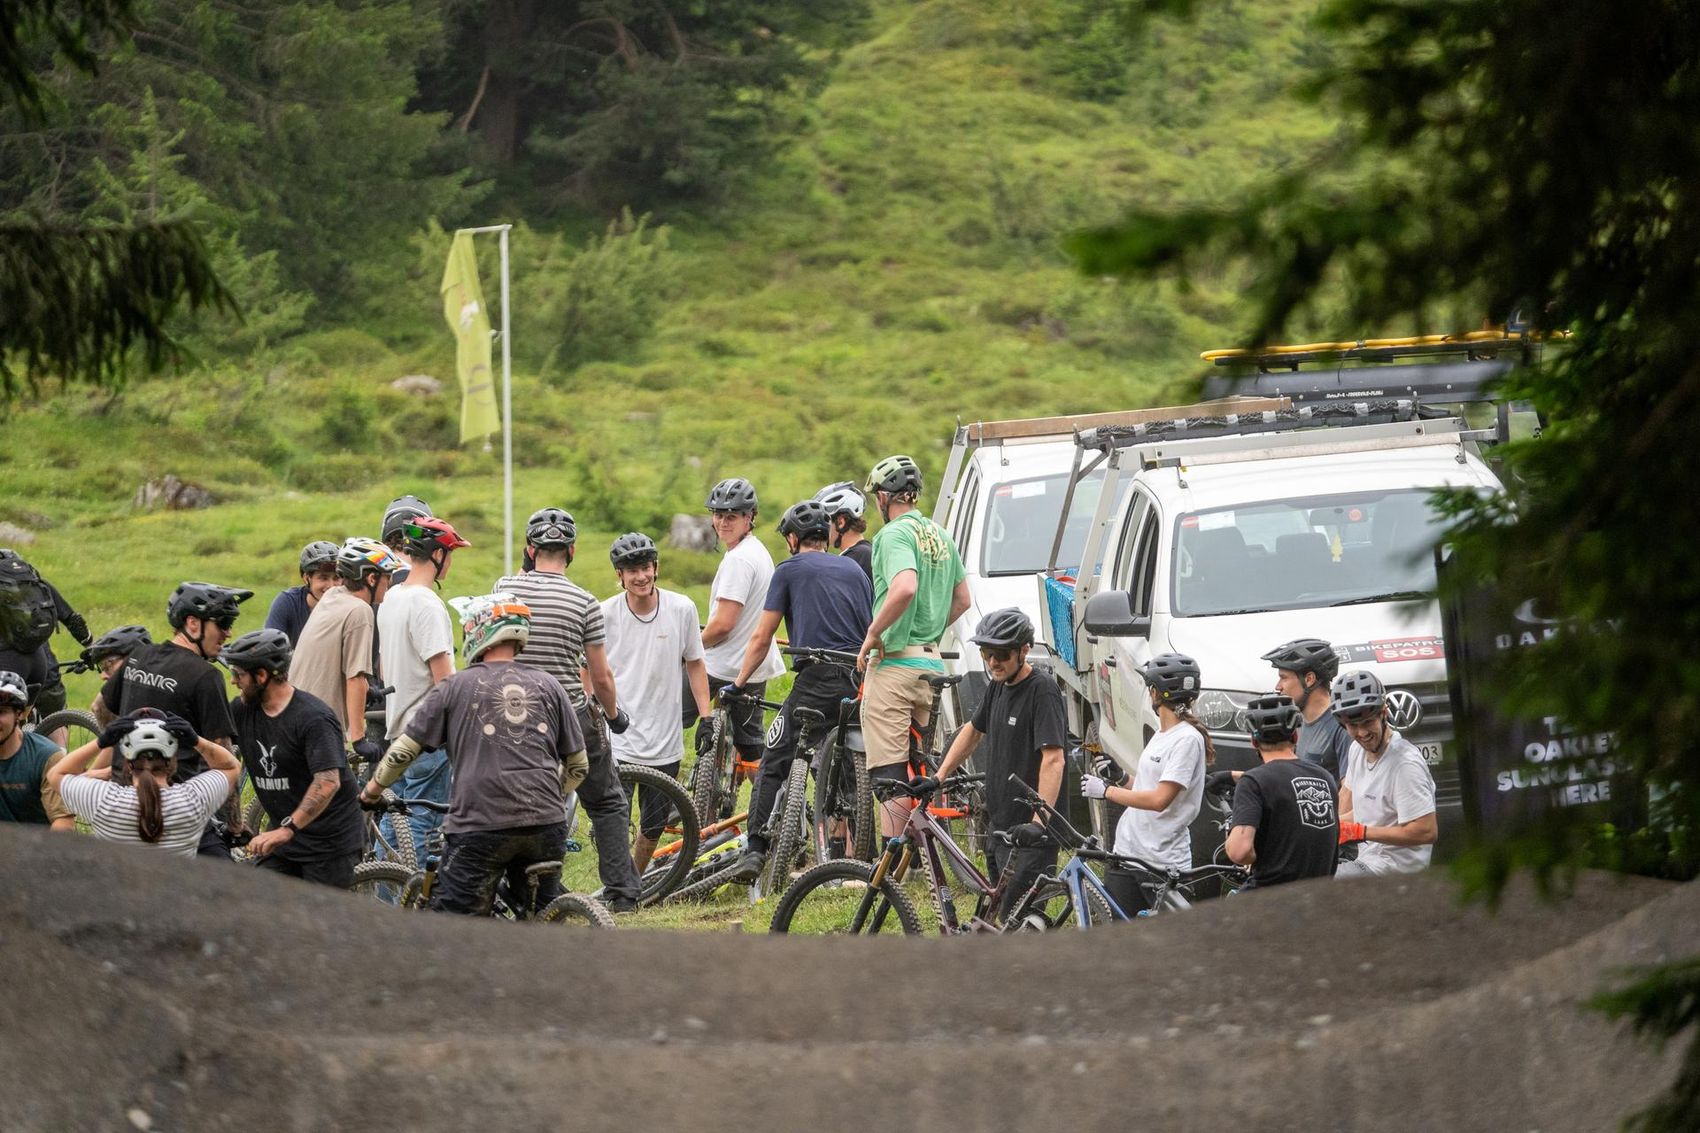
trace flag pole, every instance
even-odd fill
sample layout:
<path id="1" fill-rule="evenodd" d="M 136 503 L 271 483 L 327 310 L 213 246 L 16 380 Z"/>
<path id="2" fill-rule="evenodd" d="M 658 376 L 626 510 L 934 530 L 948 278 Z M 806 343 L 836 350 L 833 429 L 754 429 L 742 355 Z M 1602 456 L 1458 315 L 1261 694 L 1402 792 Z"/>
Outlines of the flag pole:
<path id="1" fill-rule="evenodd" d="M 512 453 L 510 307 L 509 276 L 509 236 L 512 225 L 502 225 L 500 233 L 502 315 L 501 330 L 503 377 L 503 403 L 502 407 L 504 483 L 504 575 L 513 574 L 513 474 Z"/>

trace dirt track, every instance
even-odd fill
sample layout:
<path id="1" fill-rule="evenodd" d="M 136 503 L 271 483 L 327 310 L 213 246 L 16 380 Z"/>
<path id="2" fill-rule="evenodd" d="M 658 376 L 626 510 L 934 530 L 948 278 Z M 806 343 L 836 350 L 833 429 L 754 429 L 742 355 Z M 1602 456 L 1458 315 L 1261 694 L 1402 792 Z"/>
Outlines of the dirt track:
<path id="1" fill-rule="evenodd" d="M 1444 882 L 1309 885 L 1212 904 L 1188 914 L 1083 934 L 947 941 L 857 941 L 549 929 L 398 914 L 362 900 L 218 864 L 172 862 L 86 840 L 3 827 L 0 839 L 0 949 L 11 975 L 0 1012 L 0 1129 L 116 1129 L 327 1130 L 381 1122 L 391 1129 L 624 1129 L 717 1121 L 752 1130 L 1249 1128 L 1318 1130 L 1412 1127 L 1508 1130 L 1607 1130 L 1666 1081 L 1673 1066 L 1577 1006 L 1614 970 L 1692 950 L 1700 933 L 1700 889 L 1588 876 L 1570 903 L 1545 907 L 1515 892 L 1497 917 L 1459 906 Z"/>

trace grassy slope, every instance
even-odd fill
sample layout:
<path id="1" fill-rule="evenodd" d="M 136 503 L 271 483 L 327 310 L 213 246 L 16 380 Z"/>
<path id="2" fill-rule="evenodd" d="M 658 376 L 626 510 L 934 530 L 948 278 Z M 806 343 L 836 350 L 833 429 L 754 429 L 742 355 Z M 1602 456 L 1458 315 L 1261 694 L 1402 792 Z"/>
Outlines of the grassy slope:
<path id="1" fill-rule="evenodd" d="M 1299 0 L 1213 4 L 1199 25 L 1158 25 L 1130 57 L 1131 91 L 1110 105 L 1073 99 L 1054 70 L 1050 5 L 1032 0 L 879 0 L 865 40 L 843 53 L 799 140 L 770 172 L 712 219 L 674 218 L 678 293 L 640 358 L 542 375 L 523 365 L 515 370 L 518 518 L 544 503 L 565 503 L 584 524 L 578 579 L 600 595 L 614 589 L 604 550 L 614 533 L 699 505 L 703 488 L 722 475 L 747 474 L 762 490 L 769 527 L 783 504 L 830 480 L 858 476 L 881 453 L 908 450 L 936 473 L 955 421 L 1158 403 L 1195 372 L 1196 352 L 1231 338 L 1236 316 L 1232 278 L 1204 278 L 1188 293 L 1079 279 L 1055 249 L 1068 230 L 1112 218 L 1123 203 L 1205 201 L 1293 159 L 1327 135 L 1325 119 L 1279 95 L 1307 47 Z M 259 607 L 292 579 L 295 553 L 307 539 L 371 531 L 387 498 L 417 490 L 472 538 L 444 593 L 475 591 L 500 572 L 500 454 L 453 447 L 453 398 L 411 399 L 384 384 L 402 373 L 452 374 L 452 345 L 436 321 L 436 248 L 423 255 L 417 279 L 397 281 L 393 324 L 308 335 L 248 364 L 138 384 L 117 400 L 71 392 L 12 410 L 0 430 L 0 517 L 41 532 L 27 552 L 100 629 L 131 620 L 162 630 L 164 597 L 181 577 L 252 586 Z M 128 501 L 139 482 L 169 472 L 212 486 L 225 502 L 197 513 L 133 514 Z M 703 601 L 714 558 L 667 553 L 663 579 Z M 517 293 L 516 339 L 543 337 Z M 522 262 L 540 236 L 521 230 L 514 251 Z M 73 704 L 93 691 L 86 681 L 73 685 Z"/>

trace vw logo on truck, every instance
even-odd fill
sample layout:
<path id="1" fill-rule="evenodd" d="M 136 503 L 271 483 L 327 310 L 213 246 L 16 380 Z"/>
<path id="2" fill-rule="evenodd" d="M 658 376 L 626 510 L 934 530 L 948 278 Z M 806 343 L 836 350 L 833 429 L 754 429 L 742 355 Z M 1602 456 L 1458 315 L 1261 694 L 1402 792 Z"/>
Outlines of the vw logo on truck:
<path id="1" fill-rule="evenodd" d="M 1421 703 L 1413 693 L 1403 689 L 1392 689 L 1387 694 L 1386 701 L 1389 722 L 1392 727 L 1402 732 L 1412 729 L 1419 723 L 1422 717 Z"/>

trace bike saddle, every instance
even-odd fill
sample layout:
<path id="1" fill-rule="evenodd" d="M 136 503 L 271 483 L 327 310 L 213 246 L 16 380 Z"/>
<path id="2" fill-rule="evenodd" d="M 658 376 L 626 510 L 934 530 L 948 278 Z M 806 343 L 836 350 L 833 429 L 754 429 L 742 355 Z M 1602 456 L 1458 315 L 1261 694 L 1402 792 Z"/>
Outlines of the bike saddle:
<path id="1" fill-rule="evenodd" d="M 955 686 L 963 680 L 963 675 L 930 675 L 925 678 L 927 683 L 935 690 L 941 690 Z"/>
<path id="2" fill-rule="evenodd" d="M 547 880 L 553 876 L 558 878 L 562 864 L 558 861 L 547 861 L 532 864 L 525 869 L 526 876 L 536 878 L 540 881 Z"/>
<path id="3" fill-rule="evenodd" d="M 825 723 L 825 714 L 818 710 L 806 707 L 797 707 L 792 712 L 793 720 L 801 727 L 818 727 Z"/>

